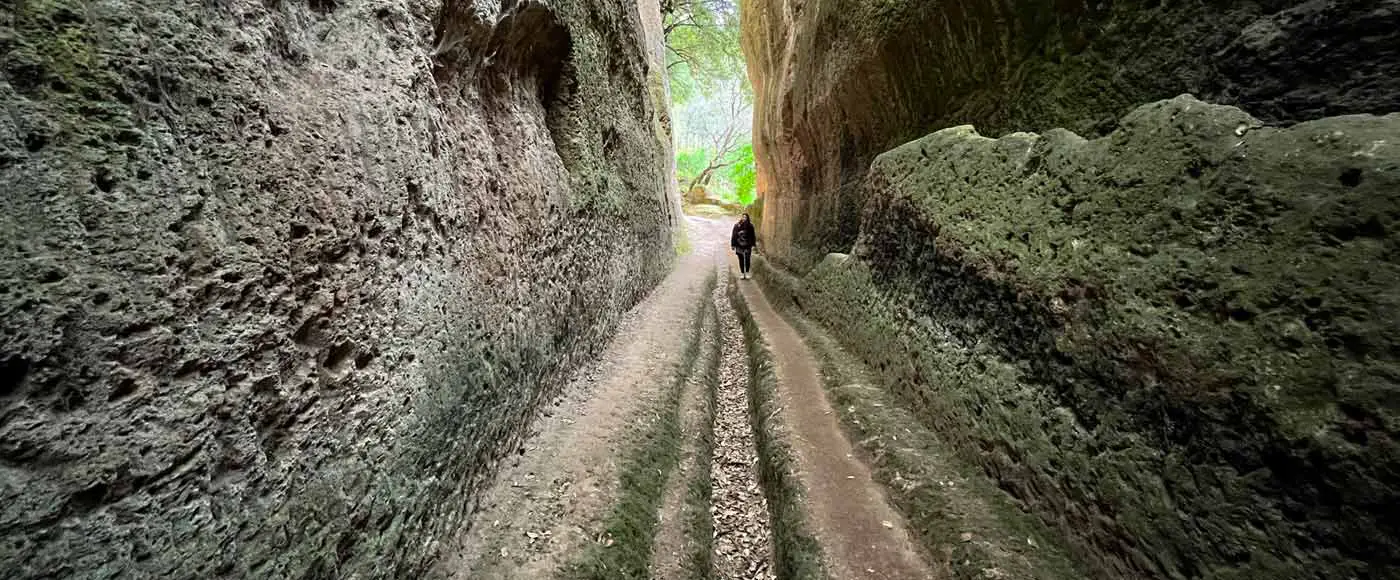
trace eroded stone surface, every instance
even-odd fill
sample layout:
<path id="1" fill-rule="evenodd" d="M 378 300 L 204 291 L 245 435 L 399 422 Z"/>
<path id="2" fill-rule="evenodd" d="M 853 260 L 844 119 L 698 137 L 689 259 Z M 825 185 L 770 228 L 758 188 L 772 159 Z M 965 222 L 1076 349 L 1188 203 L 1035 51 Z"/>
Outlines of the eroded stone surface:
<path id="1" fill-rule="evenodd" d="M 1400 321 L 1395 291 L 1400 284 L 1395 235 L 1400 205 L 1400 115 L 1336 117 L 1280 129 L 1265 127 L 1244 112 L 1183 97 L 1137 108 L 1112 135 L 1090 141 L 1063 130 L 986 139 L 965 126 L 943 130 L 878 157 L 866 184 L 869 203 L 852 257 L 829 256 L 796 286 L 782 289 L 866 359 L 930 428 L 1001 483 L 1004 490 L 1065 535 L 1078 557 L 1105 578 L 1386 578 L 1400 555 L 1400 486 L 1393 397 L 1400 366 L 1393 329 Z"/>
<path id="2" fill-rule="evenodd" d="M 1125 2 L 889 0 L 744 0 L 744 48 L 756 97 L 754 130 L 759 190 L 764 204 L 759 233 L 768 255 L 805 268 L 829 251 L 846 251 L 855 238 L 864 201 L 861 182 L 873 157 L 902 143 L 950 126 L 971 124 L 989 136 L 1064 127 L 1090 138 L 1111 131 L 1120 117 L 1141 104 L 1189 92 L 1208 102 L 1236 105 L 1273 124 L 1355 113 L 1384 113 L 1400 110 L 1400 0 L 1284 0 L 1257 2 Z"/>
<path id="3" fill-rule="evenodd" d="M 515 448 L 523 421 L 557 390 L 568 370 L 597 352 L 621 314 L 660 279 L 669 264 L 677 200 L 664 189 L 668 156 L 635 3 L 618 0 L 568 0 L 498 4 L 413 0 L 156 2 L 25 0 L 0 7 L 3 118 L 0 127 L 0 370 L 0 565 L 12 577 L 415 577 L 437 553 L 437 541 L 460 526 L 496 459 Z"/>

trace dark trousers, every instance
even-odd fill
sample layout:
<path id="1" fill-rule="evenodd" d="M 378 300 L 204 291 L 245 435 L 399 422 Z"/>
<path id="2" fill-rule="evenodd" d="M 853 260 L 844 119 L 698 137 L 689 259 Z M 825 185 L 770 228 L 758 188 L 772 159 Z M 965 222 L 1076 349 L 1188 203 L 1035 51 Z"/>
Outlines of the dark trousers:
<path id="1" fill-rule="evenodd" d="M 751 248 L 736 248 L 736 253 L 738 257 L 741 273 L 748 273 L 750 269 L 751 254 L 752 250 Z"/>

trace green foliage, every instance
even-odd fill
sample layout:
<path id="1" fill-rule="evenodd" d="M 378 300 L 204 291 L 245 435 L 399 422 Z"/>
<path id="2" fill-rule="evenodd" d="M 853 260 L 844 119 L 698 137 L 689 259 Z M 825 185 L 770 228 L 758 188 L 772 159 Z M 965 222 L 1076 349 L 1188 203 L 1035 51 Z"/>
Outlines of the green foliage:
<path id="1" fill-rule="evenodd" d="M 699 94 L 697 83 L 689 65 L 683 62 L 674 62 L 675 56 L 668 51 L 668 72 L 670 88 L 670 96 L 674 107 L 689 102 Z"/>
<path id="2" fill-rule="evenodd" d="M 667 50 L 667 67 L 671 82 L 673 102 L 683 104 L 698 93 L 711 94 L 722 80 L 740 78 L 746 80 L 743 56 L 739 44 L 740 29 L 737 6 L 731 0 L 667 0 L 662 4 Z"/>
<path id="3" fill-rule="evenodd" d="M 728 180 L 733 184 L 734 194 L 737 203 L 747 206 L 753 203 L 755 194 L 756 173 L 752 142 L 744 144 L 733 153 L 728 160 L 730 162 L 727 173 Z"/>
<path id="4" fill-rule="evenodd" d="M 679 150 L 677 154 L 676 176 L 679 186 L 684 189 L 714 162 L 717 166 L 703 185 L 708 192 L 727 203 L 748 206 L 754 202 L 756 176 L 752 144 L 746 140 L 741 146 L 721 159 L 714 160 L 714 152 L 707 148 L 695 148 Z"/>
<path id="5" fill-rule="evenodd" d="M 739 44 L 739 22 L 737 6 L 732 0 L 664 0 L 662 6 L 665 16 L 668 66 L 678 146 L 676 168 L 676 178 L 681 190 L 687 193 L 693 184 L 703 186 L 706 194 L 729 204 L 750 205 L 755 197 L 755 178 L 752 147 L 747 127 L 753 98 Z"/>
<path id="6" fill-rule="evenodd" d="M 684 185 L 689 183 L 705 170 L 713 154 L 706 148 L 691 148 L 677 151 L 676 173 L 678 181 Z"/>

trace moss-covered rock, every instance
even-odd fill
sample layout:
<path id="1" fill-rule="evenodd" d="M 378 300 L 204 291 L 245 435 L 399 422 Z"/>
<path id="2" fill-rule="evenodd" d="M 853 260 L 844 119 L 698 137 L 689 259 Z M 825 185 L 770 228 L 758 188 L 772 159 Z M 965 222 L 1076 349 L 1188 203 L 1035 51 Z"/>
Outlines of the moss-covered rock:
<path id="1" fill-rule="evenodd" d="M 988 139 L 965 127 L 947 129 L 879 156 L 866 183 L 867 207 L 853 256 L 831 255 L 785 292 L 876 368 L 918 416 L 1032 512 L 1061 529 L 1077 554 L 1104 578 L 1390 578 L 1400 554 L 1400 450 L 1396 446 L 1397 323 L 1400 270 L 1395 233 L 1400 215 L 1400 115 L 1336 117 L 1276 130 L 1235 109 L 1183 97 L 1141 107 L 1122 119 L 1120 130 L 1090 141 L 1063 130 Z"/>

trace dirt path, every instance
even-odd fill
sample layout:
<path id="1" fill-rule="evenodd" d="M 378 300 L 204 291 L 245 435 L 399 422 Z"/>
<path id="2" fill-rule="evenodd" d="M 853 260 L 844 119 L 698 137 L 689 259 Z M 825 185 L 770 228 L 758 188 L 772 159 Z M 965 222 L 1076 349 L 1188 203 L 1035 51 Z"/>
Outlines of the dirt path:
<path id="1" fill-rule="evenodd" d="M 713 321 L 707 323 L 701 349 L 706 351 L 686 387 L 681 410 L 684 447 L 679 469 L 672 474 L 660 513 L 649 576 L 655 580 L 706 578 L 753 580 L 773 579 L 773 543 L 767 503 L 759 481 L 758 460 L 748 398 L 748 364 L 742 332 L 728 297 L 731 278 L 720 274 L 707 306 Z M 730 258 L 727 252 L 716 256 L 715 271 L 725 271 Z M 730 225 L 722 220 L 716 227 L 727 229 Z"/>
<path id="2" fill-rule="evenodd" d="M 599 362 L 567 388 L 552 414 L 539 419 L 519 461 L 503 470 L 494 486 L 483 495 L 482 508 L 438 572 L 445 577 L 479 579 L 550 579 L 584 569 L 586 578 L 713 578 L 750 580 L 773 577 L 774 547 L 770 518 L 760 481 L 747 385 L 748 359 L 737 319 L 726 298 L 725 284 L 737 284 L 773 354 L 778 382 L 777 395 L 796 456 L 798 480 L 806 492 L 806 517 L 821 548 L 826 570 L 834 580 L 877 578 L 896 580 L 933 578 L 899 516 L 887 503 L 868 468 L 856 457 L 825 397 L 815 358 L 792 327 L 775 313 L 754 282 L 723 276 L 711 295 L 700 295 L 715 272 L 735 269 L 727 250 L 728 220 L 687 219 L 694 249 L 643 303 L 633 310 Z M 625 457 L 640 445 L 654 453 L 642 470 Z M 628 522 L 626 533 L 613 537 L 615 521 Z M 641 473 L 654 482 L 638 488 Z"/>
<path id="3" fill-rule="evenodd" d="M 867 466 L 856 458 L 851 444 L 844 436 L 821 383 L 816 360 L 793 328 L 776 313 L 755 282 L 742 280 L 740 289 L 772 352 L 776 365 L 783 415 L 791 429 L 798 458 L 798 476 L 807 492 L 809 522 L 822 548 L 828 573 L 836 580 L 875 578 L 894 580 L 935 578 L 929 568 L 919 555 L 900 515 L 889 505 Z"/>
<path id="4" fill-rule="evenodd" d="M 448 549 L 436 576 L 467 579 L 549 579 L 581 549 L 598 539 L 598 524 L 611 506 L 619 478 L 619 448 L 625 448 L 636 414 L 657 401 L 673 379 L 705 280 L 714 270 L 715 260 L 727 250 L 727 229 L 723 223 L 692 219 L 687 221 L 694 249 L 644 302 L 629 312 L 603 358 L 566 388 L 552 415 L 542 416 L 532 427 L 532 433 L 518 462 L 502 470 L 492 488 L 486 492 L 470 529 L 461 537 L 455 550 Z"/>
<path id="5" fill-rule="evenodd" d="M 680 462 L 667 483 L 665 498 L 657 517 L 657 529 L 649 569 L 652 580 L 667 580 L 689 578 L 705 578 L 712 563 L 708 553 L 713 532 L 709 510 L 711 488 L 708 484 L 711 472 L 709 458 L 712 447 L 714 383 L 720 350 L 716 315 L 713 308 L 706 307 L 707 318 L 699 344 L 699 359 L 685 385 L 681 400 L 681 420 L 682 448 Z"/>

